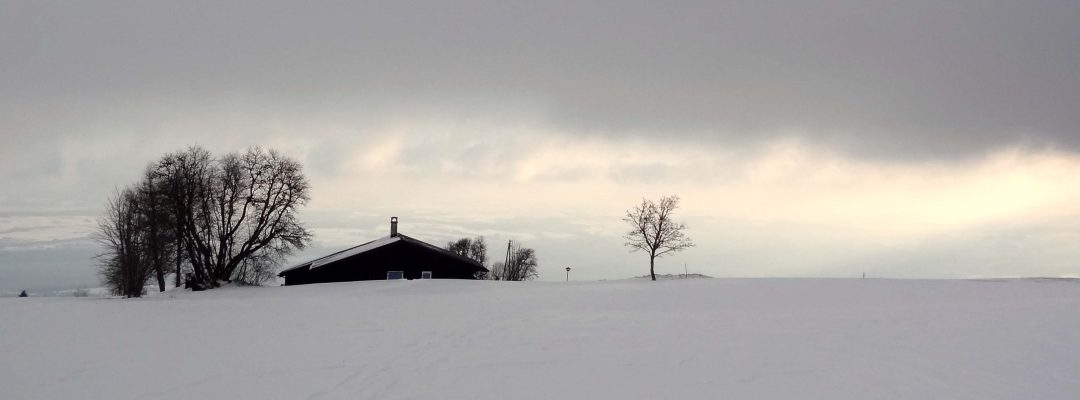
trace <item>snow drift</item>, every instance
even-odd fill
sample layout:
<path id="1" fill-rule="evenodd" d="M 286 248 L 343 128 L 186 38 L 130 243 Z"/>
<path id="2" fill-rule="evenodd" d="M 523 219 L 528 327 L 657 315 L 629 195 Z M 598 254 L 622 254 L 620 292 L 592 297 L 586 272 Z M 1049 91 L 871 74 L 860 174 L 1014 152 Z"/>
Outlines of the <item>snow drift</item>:
<path id="1" fill-rule="evenodd" d="M 265 288 L 224 288 L 201 293 L 177 292 L 141 299 L 52 298 L 0 299 L 0 399 L 96 398 L 101 399 L 272 398 L 403 399 L 705 399 L 728 398 L 761 399 L 1072 399 L 1080 397 L 1080 284 L 1071 280 L 938 281 L 789 279 L 696 279 L 658 282 L 528 283 L 465 281 L 382 281 Z"/>

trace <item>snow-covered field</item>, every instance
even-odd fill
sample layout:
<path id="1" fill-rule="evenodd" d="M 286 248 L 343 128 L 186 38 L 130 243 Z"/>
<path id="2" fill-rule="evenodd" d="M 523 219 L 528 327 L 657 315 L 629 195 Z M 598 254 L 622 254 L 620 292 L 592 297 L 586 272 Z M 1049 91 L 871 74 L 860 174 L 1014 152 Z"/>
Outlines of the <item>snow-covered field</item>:
<path id="1" fill-rule="evenodd" d="M 1067 280 L 933 281 L 793 279 L 696 279 L 653 282 L 634 280 L 585 283 L 521 283 L 457 281 L 391 281 L 257 288 L 229 288 L 200 293 L 180 292 L 134 300 L 103 298 L 0 298 L 0 399 L 199 399 L 203 398 L 314 399 L 1037 399 L 1080 399 L 1080 282 Z"/>

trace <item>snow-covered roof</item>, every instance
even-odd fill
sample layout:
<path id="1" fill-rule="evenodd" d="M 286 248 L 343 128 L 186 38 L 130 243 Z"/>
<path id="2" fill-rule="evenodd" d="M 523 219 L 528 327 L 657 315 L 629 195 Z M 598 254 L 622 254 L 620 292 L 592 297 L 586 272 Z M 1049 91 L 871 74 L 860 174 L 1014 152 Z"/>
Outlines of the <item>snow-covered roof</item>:
<path id="1" fill-rule="evenodd" d="M 283 270 L 279 274 L 279 276 L 294 270 L 304 268 L 313 269 L 326 264 L 346 258 L 402 240 L 400 235 L 398 236 L 388 236 L 358 245 L 314 260 L 301 263 Z"/>
<path id="2" fill-rule="evenodd" d="M 311 262 L 310 268 L 315 268 L 374 249 L 402 240 L 400 236 L 387 236 L 337 253 L 315 260 Z"/>
<path id="3" fill-rule="evenodd" d="M 441 253 L 451 257 L 457 258 L 465 262 L 475 264 L 480 268 L 486 271 L 487 269 L 480 264 L 473 260 L 463 256 L 413 238 L 400 234 L 393 236 L 387 236 L 310 261 L 294 265 L 281 271 L 277 276 L 282 276 L 291 271 L 299 269 L 313 269 L 372 250 L 400 241 L 405 241 L 423 246 L 433 251 Z"/>

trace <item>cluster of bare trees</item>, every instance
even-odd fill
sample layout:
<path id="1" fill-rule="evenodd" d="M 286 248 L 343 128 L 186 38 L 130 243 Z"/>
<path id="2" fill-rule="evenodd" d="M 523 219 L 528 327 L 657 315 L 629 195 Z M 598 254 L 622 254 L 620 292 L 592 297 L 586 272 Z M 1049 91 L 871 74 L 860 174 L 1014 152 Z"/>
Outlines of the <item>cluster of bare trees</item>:
<path id="1" fill-rule="evenodd" d="M 491 269 L 490 278 L 494 280 L 515 281 L 521 281 L 537 279 L 539 276 L 537 269 L 538 263 L 535 250 L 531 248 L 523 247 L 518 243 L 512 241 L 508 243 L 506 256 L 503 262 L 494 264 Z"/>
<path id="2" fill-rule="evenodd" d="M 686 233 L 686 224 L 675 221 L 673 215 L 679 207 L 680 199 L 678 195 L 661 196 L 658 201 L 643 198 L 639 204 L 627 211 L 623 219 L 631 228 L 625 235 L 625 245 L 633 251 L 641 251 L 648 254 L 650 262 L 650 277 L 656 281 L 655 260 L 660 257 L 696 246 Z M 517 281 L 529 280 L 538 278 L 538 263 L 535 251 L 512 241 L 508 245 L 505 259 L 490 266 L 490 272 L 476 278 L 483 279 Z M 474 239 L 464 238 L 447 243 L 447 249 L 458 254 L 471 258 L 486 266 L 488 260 L 486 244 L 482 236 Z"/>
<path id="3" fill-rule="evenodd" d="M 461 238 L 455 241 L 447 242 L 446 249 L 456 254 L 466 257 L 475 261 L 486 267 L 488 266 L 487 244 L 484 236 L 478 236 L 474 238 Z M 482 271 L 477 271 L 475 279 L 487 279 L 489 273 Z"/>
<path id="4" fill-rule="evenodd" d="M 512 241 L 508 243 L 506 256 L 503 262 L 497 262 L 490 266 L 490 271 L 476 276 L 477 279 L 518 281 L 537 279 L 539 275 L 537 270 L 538 264 L 535 250 L 531 248 L 524 248 Z M 446 249 L 457 254 L 473 259 L 488 268 L 487 243 L 482 235 L 475 238 L 462 238 L 448 243 Z"/>
<path id="5" fill-rule="evenodd" d="M 482 236 L 478 236 L 474 238 L 463 238 L 447 243 L 447 250 L 476 261 L 486 266 L 488 261 L 486 239 Z"/>
<path id="6" fill-rule="evenodd" d="M 233 280 L 249 283 L 261 283 L 273 278 L 276 265 L 295 250 L 304 248 L 310 241 L 312 234 L 297 221 L 296 213 L 309 199 L 309 187 L 299 163 L 272 150 L 253 148 L 243 153 L 231 153 L 217 158 L 201 147 L 192 147 L 166 155 L 148 166 L 141 181 L 118 192 L 107 204 L 107 214 L 100 220 L 98 238 L 105 250 L 100 256 L 102 279 L 115 293 L 130 297 L 140 296 L 146 281 L 155 276 L 160 291 L 165 289 L 165 275 L 174 273 L 178 287 L 184 274 L 195 287 L 212 288 Z"/>

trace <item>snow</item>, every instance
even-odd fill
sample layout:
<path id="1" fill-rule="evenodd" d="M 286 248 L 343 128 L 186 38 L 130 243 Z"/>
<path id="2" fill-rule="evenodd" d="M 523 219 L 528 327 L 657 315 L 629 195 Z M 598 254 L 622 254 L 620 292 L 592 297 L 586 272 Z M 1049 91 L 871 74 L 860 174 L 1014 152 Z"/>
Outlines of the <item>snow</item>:
<path id="1" fill-rule="evenodd" d="M 101 287 L 87 288 L 82 286 L 82 288 L 58 290 L 40 291 L 27 291 L 28 296 L 33 297 L 101 297 L 110 296 L 111 294 L 107 288 Z M 0 297 L 17 297 L 21 291 L 0 291 Z M 157 290 L 157 285 L 152 286 L 147 286 L 147 290 Z"/>
<path id="2" fill-rule="evenodd" d="M 691 273 L 687 274 L 656 274 L 656 280 L 665 280 L 688 279 L 711 279 L 711 276 L 695 273 Z M 646 279 L 651 280 L 652 276 L 648 274 L 645 275 L 637 276 L 631 279 Z"/>
<path id="3" fill-rule="evenodd" d="M 398 236 L 386 236 L 336 253 L 307 262 L 302 263 L 292 267 L 284 269 L 282 273 L 307 266 L 308 268 L 312 269 L 371 250 L 399 241 L 402 238 Z"/>
<path id="4" fill-rule="evenodd" d="M 327 264 L 365 252 L 400 240 L 400 237 L 394 236 L 387 236 L 343 251 L 335 254 L 312 261 L 311 269 Z"/>
<path id="5" fill-rule="evenodd" d="M 635 280 L 588 282 L 381 281 L 281 287 L 233 287 L 196 293 L 177 291 L 142 299 L 90 298 L 0 298 L 0 399 L 187 399 L 191 398 L 288 399 L 719 399 L 1074 399 L 1080 397 L 1080 283 L 1073 280 L 938 281 L 795 279 L 689 279 L 656 282 Z"/>

